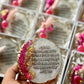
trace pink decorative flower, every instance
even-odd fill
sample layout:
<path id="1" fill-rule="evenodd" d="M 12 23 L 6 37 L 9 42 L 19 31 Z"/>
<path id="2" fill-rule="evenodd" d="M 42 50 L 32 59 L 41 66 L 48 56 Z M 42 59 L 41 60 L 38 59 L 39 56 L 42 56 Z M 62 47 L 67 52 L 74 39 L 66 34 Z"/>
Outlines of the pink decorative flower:
<path id="1" fill-rule="evenodd" d="M 53 5 L 54 1 L 55 0 L 47 0 L 46 5 L 47 10 L 48 9 Z"/>
<path id="2" fill-rule="evenodd" d="M 82 66 L 78 66 L 80 65 L 76 66 L 74 69 L 75 71 L 79 71 L 80 68 L 81 70 Z"/>
<path id="3" fill-rule="evenodd" d="M 49 27 L 48 29 L 51 33 L 53 30 L 53 28 Z"/>
<path id="4" fill-rule="evenodd" d="M 83 45 L 79 45 L 81 46 L 78 46 L 77 51 L 82 52 L 84 52 L 84 46 Z"/>
<path id="5" fill-rule="evenodd" d="M 19 6 L 18 0 L 13 0 L 12 5 L 15 6 Z"/>
<path id="6" fill-rule="evenodd" d="M 8 22 L 5 20 L 3 20 L 1 26 L 2 24 L 2 28 L 7 28 L 8 26 Z"/>
<path id="7" fill-rule="evenodd" d="M 47 38 L 47 35 L 44 33 L 40 33 L 39 38 Z"/>
<path id="8" fill-rule="evenodd" d="M 84 31 L 83 33 L 79 33 L 75 36 L 78 38 L 78 45 L 77 50 L 80 52 L 84 52 Z"/>
<path id="9" fill-rule="evenodd" d="M 26 45 L 27 48 L 29 46 L 29 42 L 27 42 Z"/>
<path id="10" fill-rule="evenodd" d="M 30 81 L 32 78 L 30 74 L 28 73 L 27 72 L 26 76 Z"/>
<path id="11" fill-rule="evenodd" d="M 42 32 L 41 30 L 41 33 L 45 33 L 46 32 L 46 28 L 43 28 Z"/>
<path id="12" fill-rule="evenodd" d="M 47 0 L 47 4 L 52 5 L 54 2 L 54 0 Z"/>
<path id="13" fill-rule="evenodd" d="M 75 84 L 81 84 L 83 80 L 80 76 L 75 76 L 74 79 Z"/>
<path id="14" fill-rule="evenodd" d="M 49 9 L 45 12 L 48 14 L 53 14 L 53 13 L 52 9 Z"/>
<path id="15" fill-rule="evenodd" d="M 75 74 L 76 71 L 78 74 L 79 71 L 82 67 L 83 66 L 79 64 L 73 69 L 73 73 L 71 79 L 71 84 L 81 84 L 83 79 L 82 78 L 82 77 L 77 74 Z"/>
<path id="16" fill-rule="evenodd" d="M 30 74 L 29 73 L 28 69 L 26 67 L 26 60 L 25 59 L 27 50 L 30 44 L 31 45 L 33 43 L 31 39 L 30 41 L 25 44 L 22 49 L 21 52 L 19 59 L 18 58 L 19 64 L 21 71 L 27 79 L 31 80 L 32 78 Z"/>
<path id="17" fill-rule="evenodd" d="M 53 27 L 54 27 L 52 23 L 47 29 L 46 26 L 46 22 L 42 22 L 44 23 L 43 26 L 43 31 L 42 29 L 39 35 L 39 38 L 47 38 L 47 34 L 45 34 L 49 31 L 52 32 L 53 31 Z"/>

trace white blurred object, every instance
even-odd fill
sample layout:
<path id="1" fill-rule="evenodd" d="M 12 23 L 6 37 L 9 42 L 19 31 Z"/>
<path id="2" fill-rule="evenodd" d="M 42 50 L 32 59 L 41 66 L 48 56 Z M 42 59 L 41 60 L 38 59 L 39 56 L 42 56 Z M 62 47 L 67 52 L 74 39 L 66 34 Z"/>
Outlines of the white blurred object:
<path id="1" fill-rule="evenodd" d="M 10 1 L 8 0 L 0 0 L 0 3 L 8 3 Z"/>
<path id="2" fill-rule="evenodd" d="M 0 0 L 0 10 L 1 8 L 1 4 L 4 3 L 8 3 L 10 1 L 8 0 Z"/>

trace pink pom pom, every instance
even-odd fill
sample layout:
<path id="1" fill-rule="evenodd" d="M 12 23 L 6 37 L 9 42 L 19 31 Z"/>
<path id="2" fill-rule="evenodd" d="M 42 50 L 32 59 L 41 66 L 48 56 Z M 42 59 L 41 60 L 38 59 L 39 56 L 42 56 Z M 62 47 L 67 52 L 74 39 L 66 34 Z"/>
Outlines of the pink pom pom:
<path id="1" fill-rule="evenodd" d="M 18 0 L 13 0 L 12 5 L 15 6 L 19 6 Z"/>
<path id="2" fill-rule="evenodd" d="M 75 84 L 81 84 L 83 79 L 79 76 L 75 76 L 74 79 Z"/>
<path id="3" fill-rule="evenodd" d="M 5 20 L 3 20 L 1 26 L 2 24 L 2 28 L 7 28 L 8 26 L 8 22 Z"/>
<path id="4" fill-rule="evenodd" d="M 78 46 L 77 51 L 82 52 L 84 52 L 84 46 L 83 45 L 79 45 L 81 46 Z"/>
<path id="5" fill-rule="evenodd" d="M 53 11 L 50 9 L 45 12 L 48 14 L 53 14 Z"/>
<path id="6" fill-rule="evenodd" d="M 47 38 L 47 35 L 44 33 L 40 33 L 39 38 Z"/>

